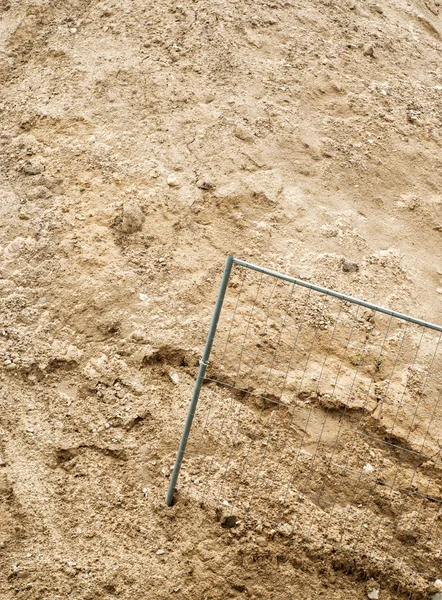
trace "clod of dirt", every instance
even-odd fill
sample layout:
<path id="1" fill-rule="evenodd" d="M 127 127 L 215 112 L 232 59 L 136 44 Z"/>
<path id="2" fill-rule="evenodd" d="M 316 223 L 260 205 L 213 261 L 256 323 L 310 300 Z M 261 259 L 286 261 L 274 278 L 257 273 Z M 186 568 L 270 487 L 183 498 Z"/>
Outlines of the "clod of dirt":
<path id="1" fill-rule="evenodd" d="M 215 184 L 209 179 L 207 178 L 203 178 L 198 180 L 196 184 L 199 189 L 206 190 L 211 190 L 215 188 Z"/>
<path id="2" fill-rule="evenodd" d="M 44 166 L 42 162 L 36 159 L 26 160 L 22 163 L 20 170 L 26 175 L 31 176 L 41 174 L 44 170 Z"/>
<path id="3" fill-rule="evenodd" d="M 238 523 L 238 519 L 236 515 L 232 513 L 232 509 L 228 507 L 219 507 L 216 511 L 217 518 L 223 528 L 231 528 L 235 527 Z"/>
<path id="4" fill-rule="evenodd" d="M 359 266 L 357 263 L 349 262 L 345 261 L 344 263 L 343 261 L 342 268 L 343 272 L 350 273 L 358 272 L 359 270 Z"/>
<path id="5" fill-rule="evenodd" d="M 120 228 L 122 232 L 130 234 L 134 233 L 141 230 L 144 222 L 145 221 L 145 217 L 141 209 L 138 204 L 134 201 L 128 201 L 124 203 L 122 220 Z"/>
<path id="6" fill-rule="evenodd" d="M 249 142 L 253 141 L 253 137 L 245 128 L 241 126 L 237 126 L 234 130 L 234 136 L 243 141 Z"/>
<path id="7" fill-rule="evenodd" d="M 374 50 L 375 48 L 373 43 L 369 43 L 363 46 L 363 54 L 366 56 L 374 57 Z"/>
<path id="8" fill-rule="evenodd" d="M 230 515 L 222 518 L 221 522 L 221 526 L 224 528 L 232 528 L 236 526 L 237 524 L 237 517 L 234 515 Z"/>

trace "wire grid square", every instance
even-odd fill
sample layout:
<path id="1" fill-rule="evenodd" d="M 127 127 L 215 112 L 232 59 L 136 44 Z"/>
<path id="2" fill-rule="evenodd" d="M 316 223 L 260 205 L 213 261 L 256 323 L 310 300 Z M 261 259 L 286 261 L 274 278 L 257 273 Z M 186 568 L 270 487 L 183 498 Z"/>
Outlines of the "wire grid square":
<path id="1" fill-rule="evenodd" d="M 300 535 L 320 541 L 335 549 L 343 548 L 430 576 L 440 576 L 442 548 L 441 486 L 442 482 L 442 348 L 441 333 L 235 265 L 232 272 L 186 454 L 186 466 L 196 474 L 194 492 L 202 498 L 229 505 L 232 511 L 275 525 L 290 524 Z"/>

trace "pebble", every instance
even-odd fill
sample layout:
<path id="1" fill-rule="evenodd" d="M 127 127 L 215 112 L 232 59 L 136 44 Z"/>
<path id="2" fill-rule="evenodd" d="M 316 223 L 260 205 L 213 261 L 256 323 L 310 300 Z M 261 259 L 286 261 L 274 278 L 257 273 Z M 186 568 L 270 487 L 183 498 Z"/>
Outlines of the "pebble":
<path id="1" fill-rule="evenodd" d="M 167 184 L 171 187 L 179 187 L 179 183 L 177 178 L 174 173 L 170 173 L 167 178 Z"/>
<path id="2" fill-rule="evenodd" d="M 156 552 L 157 555 L 163 555 L 165 554 L 165 550 L 163 549 L 158 549 Z"/>
<path id="3" fill-rule="evenodd" d="M 140 293 L 139 296 L 139 297 L 142 302 L 146 302 L 148 299 L 148 295 L 144 293 Z"/>
<path id="4" fill-rule="evenodd" d="M 378 600 L 379 596 L 379 588 L 371 588 L 367 593 L 368 598 L 371 600 Z"/>
<path id="5" fill-rule="evenodd" d="M 372 473 L 374 471 L 374 467 L 370 464 L 368 463 L 363 467 L 363 471 L 366 473 Z"/>
<path id="6" fill-rule="evenodd" d="M 77 32 L 77 28 L 73 27 L 74 28 L 70 28 L 70 32 L 73 34 L 75 34 Z"/>
<path id="7" fill-rule="evenodd" d="M 442 294 L 442 288 L 438 288 L 436 289 L 437 293 Z"/>
<path id="8" fill-rule="evenodd" d="M 283 536 L 290 537 L 293 533 L 293 526 L 288 523 L 285 523 L 279 526 L 278 525 L 277 531 Z"/>

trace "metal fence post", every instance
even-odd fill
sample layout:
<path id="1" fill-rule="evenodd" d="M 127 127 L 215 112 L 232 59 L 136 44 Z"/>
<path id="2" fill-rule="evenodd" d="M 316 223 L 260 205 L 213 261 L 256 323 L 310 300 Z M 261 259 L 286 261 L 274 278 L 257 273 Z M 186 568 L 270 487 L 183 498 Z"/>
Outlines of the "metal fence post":
<path id="1" fill-rule="evenodd" d="M 166 496 L 166 502 L 168 506 L 172 506 L 176 483 L 177 482 L 187 443 L 195 413 L 208 362 L 210 355 L 218 322 L 231 272 L 233 261 L 233 255 L 228 254 L 226 261 L 222 278 L 205 346 L 194 388 L 183 432 Z"/>

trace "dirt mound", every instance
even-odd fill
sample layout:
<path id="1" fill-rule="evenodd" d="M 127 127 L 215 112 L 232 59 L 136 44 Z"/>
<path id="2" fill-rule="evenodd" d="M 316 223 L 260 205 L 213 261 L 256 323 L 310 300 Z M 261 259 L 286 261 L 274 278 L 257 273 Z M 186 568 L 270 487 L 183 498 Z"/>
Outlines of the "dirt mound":
<path id="1" fill-rule="evenodd" d="M 210 0 L 186 2 L 7 0 L 0 4 L 0 65 L 2 126 L 0 137 L 0 593 L 3 598 L 256 598 L 365 598 L 374 578 L 384 599 L 435 592 L 432 578 L 417 582 L 346 555 L 338 557 L 320 545 L 254 523 L 222 528 L 212 505 L 195 503 L 194 485 L 180 486 L 178 503 L 169 510 L 163 501 L 225 257 L 227 253 L 435 322 L 442 322 L 441 206 L 442 8 L 437 1 L 280 0 L 261 2 Z M 377 509 L 393 519 L 391 498 L 376 496 Z M 354 352 L 350 359 L 367 373 L 377 367 Z M 398 543 L 410 544 L 407 522 L 398 522 Z M 252 411 L 259 407 L 238 395 L 232 400 Z M 213 383 L 204 387 L 221 401 L 225 396 Z M 320 394 L 312 399 L 319 418 L 323 407 Z M 410 389 L 420 383 L 409 373 Z M 188 483 L 199 474 L 187 472 Z"/>

